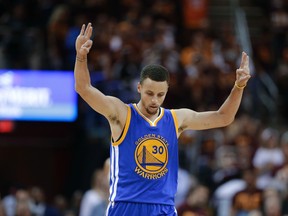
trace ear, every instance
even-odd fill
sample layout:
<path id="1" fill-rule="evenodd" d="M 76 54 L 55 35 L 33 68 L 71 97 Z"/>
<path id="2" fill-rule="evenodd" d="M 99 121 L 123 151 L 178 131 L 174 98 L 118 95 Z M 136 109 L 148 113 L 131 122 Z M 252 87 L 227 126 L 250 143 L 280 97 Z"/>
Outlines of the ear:
<path id="1" fill-rule="evenodd" d="M 140 82 L 138 82 L 137 87 L 137 92 L 140 93 L 141 91 L 141 86 Z"/>

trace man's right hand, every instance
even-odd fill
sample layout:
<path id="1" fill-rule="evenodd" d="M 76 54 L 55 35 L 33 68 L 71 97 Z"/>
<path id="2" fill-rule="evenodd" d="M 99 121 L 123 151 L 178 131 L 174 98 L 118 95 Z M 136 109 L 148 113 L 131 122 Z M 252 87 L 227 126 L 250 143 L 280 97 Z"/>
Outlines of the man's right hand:
<path id="1" fill-rule="evenodd" d="M 77 38 L 75 44 L 77 55 L 77 56 L 82 57 L 86 56 L 89 52 L 91 47 L 92 47 L 93 41 L 90 39 L 92 34 L 93 28 L 91 24 L 92 23 L 88 23 L 87 28 L 83 23 L 80 33 Z"/>

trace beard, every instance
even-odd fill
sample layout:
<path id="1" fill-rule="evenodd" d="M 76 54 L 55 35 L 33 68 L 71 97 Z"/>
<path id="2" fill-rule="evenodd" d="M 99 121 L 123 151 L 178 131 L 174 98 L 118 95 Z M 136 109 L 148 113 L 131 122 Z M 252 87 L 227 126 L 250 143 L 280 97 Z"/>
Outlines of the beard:
<path id="1" fill-rule="evenodd" d="M 149 109 L 149 107 L 147 107 L 145 108 L 147 113 L 150 115 L 154 115 L 158 113 L 159 109 L 159 107 L 156 107 L 158 108 L 154 110 L 154 107 L 153 110 Z"/>

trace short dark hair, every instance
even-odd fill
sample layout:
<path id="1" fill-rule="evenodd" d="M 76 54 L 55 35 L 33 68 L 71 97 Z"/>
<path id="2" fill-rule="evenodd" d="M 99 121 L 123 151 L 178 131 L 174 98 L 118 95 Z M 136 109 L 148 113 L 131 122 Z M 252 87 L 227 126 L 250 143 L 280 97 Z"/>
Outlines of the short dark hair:
<path id="1" fill-rule="evenodd" d="M 160 65 L 156 64 L 152 64 L 145 66 L 142 70 L 140 76 L 140 83 L 142 83 L 146 78 L 150 78 L 151 80 L 160 82 L 165 81 L 169 84 L 170 79 L 168 70 L 164 67 Z"/>

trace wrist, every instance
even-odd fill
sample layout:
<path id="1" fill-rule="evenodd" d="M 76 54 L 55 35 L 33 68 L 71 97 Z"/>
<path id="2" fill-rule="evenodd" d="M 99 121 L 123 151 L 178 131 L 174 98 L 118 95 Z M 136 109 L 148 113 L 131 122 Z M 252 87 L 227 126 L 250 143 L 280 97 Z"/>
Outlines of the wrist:
<path id="1" fill-rule="evenodd" d="M 236 80 L 234 84 L 234 85 L 237 89 L 241 89 L 241 90 L 245 88 L 246 86 L 246 84 L 242 85 L 237 84 Z"/>
<path id="2" fill-rule="evenodd" d="M 82 62 L 86 62 L 87 61 L 87 57 L 88 56 L 84 55 L 77 54 L 76 57 L 76 61 Z"/>

